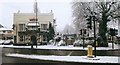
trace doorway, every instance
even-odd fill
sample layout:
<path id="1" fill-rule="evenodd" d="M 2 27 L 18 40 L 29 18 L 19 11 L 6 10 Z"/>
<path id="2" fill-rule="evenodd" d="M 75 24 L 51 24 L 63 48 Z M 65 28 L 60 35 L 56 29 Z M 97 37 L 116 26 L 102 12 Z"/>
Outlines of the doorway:
<path id="1" fill-rule="evenodd" d="M 37 42 L 36 36 L 32 35 L 31 38 L 31 42 L 34 46 L 35 44 L 36 46 Z"/>

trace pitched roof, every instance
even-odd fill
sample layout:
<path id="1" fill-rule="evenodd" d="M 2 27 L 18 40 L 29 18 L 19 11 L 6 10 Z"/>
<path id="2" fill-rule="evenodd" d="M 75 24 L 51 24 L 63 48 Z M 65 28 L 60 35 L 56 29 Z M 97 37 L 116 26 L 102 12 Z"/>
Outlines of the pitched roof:
<path id="1" fill-rule="evenodd" d="M 1 27 L 0 30 L 12 30 L 12 29 Z"/>
<path id="2" fill-rule="evenodd" d="M 0 28 L 3 27 L 0 23 Z"/>

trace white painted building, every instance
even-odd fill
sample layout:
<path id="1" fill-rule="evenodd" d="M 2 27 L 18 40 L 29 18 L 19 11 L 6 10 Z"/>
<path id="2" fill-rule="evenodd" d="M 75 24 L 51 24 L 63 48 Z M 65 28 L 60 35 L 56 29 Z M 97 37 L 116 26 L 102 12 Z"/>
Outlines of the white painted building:
<path id="1" fill-rule="evenodd" d="M 22 44 L 20 43 L 25 44 L 31 43 L 31 38 L 33 35 L 36 39 L 37 43 L 44 42 L 42 41 L 47 41 L 47 35 L 48 31 L 49 23 L 51 23 L 56 33 L 56 27 L 55 29 L 56 25 L 56 20 L 54 18 L 54 12 L 53 14 L 52 10 L 48 13 L 43 13 L 39 12 L 39 10 L 37 6 L 38 6 L 37 3 L 37 1 L 35 1 L 34 4 L 34 9 L 33 11 L 35 12 L 31 13 L 21 13 L 19 10 L 18 13 L 14 13 L 13 19 L 14 19 L 13 23 L 15 24 L 13 24 L 14 30 L 14 44 Z"/>
<path id="2" fill-rule="evenodd" d="M 37 16 L 37 22 L 36 19 L 36 13 L 14 13 L 14 35 L 16 39 L 16 42 L 17 44 L 22 43 L 30 43 L 31 40 L 30 39 L 31 34 L 37 36 L 37 42 L 47 41 L 45 40 L 47 40 L 46 33 L 47 35 L 47 30 L 49 26 L 49 22 L 51 22 L 53 26 L 55 24 L 54 17 L 54 16 L 53 12 L 49 12 L 51 13 L 38 13 Z M 37 30 L 38 32 L 38 27 L 40 29 L 40 33 L 39 31 L 37 35 L 35 32 L 26 31 L 29 30 L 33 30 L 33 31 Z"/>
<path id="3" fill-rule="evenodd" d="M 0 40 L 6 40 L 14 38 L 13 37 L 13 30 L 8 28 L 2 27 L 0 29 Z"/>

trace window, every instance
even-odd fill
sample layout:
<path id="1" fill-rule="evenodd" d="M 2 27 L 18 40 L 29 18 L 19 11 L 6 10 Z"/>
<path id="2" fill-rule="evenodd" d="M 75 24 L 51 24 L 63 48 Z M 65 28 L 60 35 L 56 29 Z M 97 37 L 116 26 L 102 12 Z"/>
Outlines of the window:
<path id="1" fill-rule="evenodd" d="M 44 34 L 43 37 L 43 41 L 47 41 L 47 38 Z"/>
<path id="2" fill-rule="evenodd" d="M 41 29 L 46 30 L 47 30 L 47 24 L 41 24 Z"/>
<path id="3" fill-rule="evenodd" d="M 25 31 L 25 24 L 19 24 L 19 31 Z"/>
<path id="4" fill-rule="evenodd" d="M 24 36 L 19 36 L 19 41 L 22 42 L 24 41 Z"/>

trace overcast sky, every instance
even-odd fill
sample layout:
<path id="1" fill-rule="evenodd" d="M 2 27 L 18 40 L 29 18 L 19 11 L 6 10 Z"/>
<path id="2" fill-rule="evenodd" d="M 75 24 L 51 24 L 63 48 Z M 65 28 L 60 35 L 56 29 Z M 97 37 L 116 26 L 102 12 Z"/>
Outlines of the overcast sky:
<path id="1" fill-rule="evenodd" d="M 37 0 L 38 2 L 38 7 L 41 13 L 50 12 L 52 10 L 53 10 L 54 16 L 54 17 L 56 20 L 57 27 L 57 31 L 62 31 L 62 30 L 65 26 L 67 24 L 71 24 L 72 22 L 72 13 L 71 4 L 70 4 L 72 0 Z M 0 24 L 1 24 L 6 27 L 11 28 L 12 28 L 13 20 L 13 13 L 15 13 L 19 10 L 21 11 L 19 12 L 25 13 L 29 12 L 27 13 L 33 12 L 33 8 L 34 2 L 36 0 L 1 0 L 0 5 Z"/>

